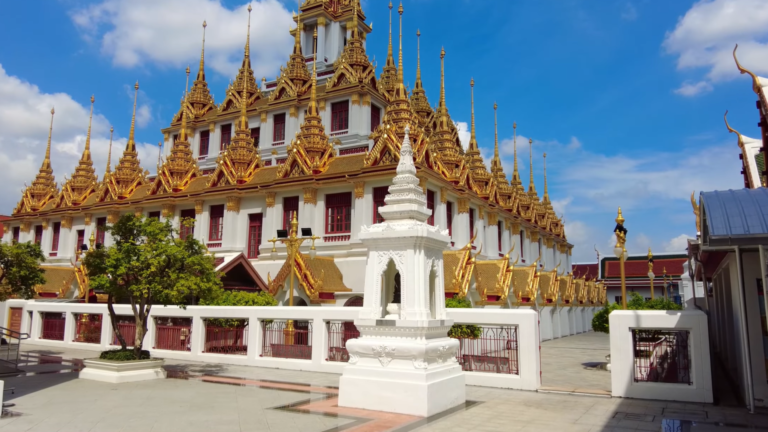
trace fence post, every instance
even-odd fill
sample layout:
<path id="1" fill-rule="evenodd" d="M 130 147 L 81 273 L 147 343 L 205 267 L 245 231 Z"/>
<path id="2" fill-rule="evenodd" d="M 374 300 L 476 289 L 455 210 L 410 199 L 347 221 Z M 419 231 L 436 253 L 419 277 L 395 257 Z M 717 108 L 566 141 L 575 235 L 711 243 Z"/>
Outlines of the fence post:
<path id="1" fill-rule="evenodd" d="M 199 314 L 194 314 L 192 317 L 191 339 L 190 352 L 196 356 L 202 354 L 204 350 L 205 336 L 205 325 L 204 321 Z"/>
<path id="2" fill-rule="evenodd" d="M 322 317 L 312 319 L 312 363 L 319 367 L 324 362 L 327 352 L 326 345 L 328 338 L 326 325 Z"/>
<path id="3" fill-rule="evenodd" d="M 248 343 L 247 360 L 253 360 L 258 358 L 261 351 L 262 336 L 261 323 L 259 320 L 258 316 L 255 312 L 259 309 L 254 309 L 248 316 Z"/>
<path id="4" fill-rule="evenodd" d="M 113 339 L 113 330 L 111 320 L 108 311 L 101 314 L 101 336 L 100 345 L 103 350 L 108 350 L 112 348 L 111 343 Z"/>

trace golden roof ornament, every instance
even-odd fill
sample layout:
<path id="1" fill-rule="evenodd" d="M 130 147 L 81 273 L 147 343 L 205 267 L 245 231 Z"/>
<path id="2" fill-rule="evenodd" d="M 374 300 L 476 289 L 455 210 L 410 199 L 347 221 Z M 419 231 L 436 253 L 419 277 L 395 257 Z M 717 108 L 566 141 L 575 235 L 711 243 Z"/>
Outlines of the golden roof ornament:
<path id="1" fill-rule="evenodd" d="M 493 189 L 492 177 L 490 172 L 488 172 L 482 157 L 477 143 L 476 136 L 474 104 L 474 79 L 470 81 L 471 93 L 471 133 L 470 140 L 466 154 L 468 162 L 470 185 L 471 189 L 482 198 L 487 199 L 492 195 Z"/>
<path id="2" fill-rule="evenodd" d="M 330 89 L 335 87 L 358 84 L 370 84 L 375 90 L 377 86 L 375 70 L 366 53 L 363 41 L 359 34 L 358 6 L 355 2 L 353 10 L 353 17 L 351 35 L 341 55 L 334 63 L 335 74 L 326 82 L 326 89 Z"/>
<path id="3" fill-rule="evenodd" d="M 458 135 L 458 130 L 449 115 L 445 100 L 445 73 L 444 60 L 446 52 L 443 47 L 440 54 L 441 62 L 441 80 L 440 97 L 438 107 L 435 113 L 435 122 L 433 126 L 433 131 L 430 138 L 430 142 L 436 153 L 436 158 L 438 170 L 446 180 L 462 185 L 465 181 L 466 176 L 464 151 L 461 145 Z"/>
<path id="4" fill-rule="evenodd" d="M 204 63 L 205 30 L 208 24 L 204 21 L 202 25 L 203 29 L 202 46 L 198 73 L 191 89 L 188 94 L 185 95 L 182 107 L 173 119 L 173 122 L 181 121 L 182 111 L 186 108 L 194 120 L 204 116 L 216 106 L 207 84 L 205 76 Z"/>
<path id="5" fill-rule="evenodd" d="M 173 193 L 180 192 L 187 188 L 192 180 L 201 175 L 197 163 L 193 155 L 190 144 L 187 138 L 187 110 L 182 111 L 182 121 L 180 131 L 177 139 L 173 144 L 170 154 L 166 160 L 158 170 L 157 178 L 152 185 L 150 193 L 154 194 Z"/>
<path id="6" fill-rule="evenodd" d="M 387 100 L 390 101 L 394 98 L 394 93 L 397 82 L 397 78 L 398 66 L 395 65 L 393 54 L 392 41 L 392 10 L 393 6 L 390 0 L 389 7 L 389 16 L 390 20 L 389 27 L 389 37 L 388 52 L 385 64 L 378 82 L 379 91 L 384 95 Z"/>
<path id="7" fill-rule="evenodd" d="M 131 125 L 128 140 L 124 152 L 117 165 L 114 172 L 105 179 L 106 185 L 104 189 L 104 194 L 100 196 L 100 200 L 104 201 L 121 200 L 128 199 L 135 191 L 140 186 L 146 183 L 146 178 L 147 172 L 142 169 L 138 155 L 135 142 L 135 127 L 136 109 L 139 86 L 137 81 L 134 87 L 135 93 L 133 111 Z"/>
<path id="8" fill-rule="evenodd" d="M 71 179 L 66 180 L 62 188 L 62 192 L 60 197 L 59 206 L 77 206 L 82 204 L 96 190 L 98 179 L 95 172 L 91 155 L 90 146 L 93 112 L 95 97 L 91 96 L 91 105 L 88 129 L 83 153 Z"/>
<path id="9" fill-rule="evenodd" d="M 496 201 L 503 207 L 506 209 L 511 209 L 514 190 L 509 184 L 505 174 L 503 168 L 499 153 L 498 139 L 497 104 L 494 102 L 494 156 L 491 162 L 491 171 L 493 182 L 495 186 Z"/>
<path id="10" fill-rule="evenodd" d="M 51 112 L 51 119 L 49 129 L 49 134 L 44 158 L 39 171 L 35 179 L 30 186 L 25 187 L 20 201 L 12 213 L 15 214 L 39 211 L 41 209 L 58 195 L 59 191 L 53 173 L 50 155 L 52 131 L 53 119 L 55 111 L 52 107 Z"/>
<path id="11" fill-rule="evenodd" d="M 301 41 L 301 32 L 304 30 L 301 22 L 301 12 L 296 16 L 297 26 L 294 32 L 294 46 L 292 54 L 290 56 L 286 67 L 281 67 L 280 75 L 277 81 L 277 86 L 270 96 L 270 101 L 283 99 L 296 98 L 305 94 L 310 84 L 311 78 L 302 50 Z"/>
<path id="12" fill-rule="evenodd" d="M 418 116 L 419 125 L 429 134 L 431 132 L 428 128 L 429 119 L 434 113 L 430 105 L 422 82 L 420 64 L 420 30 L 417 30 L 417 62 L 416 79 L 414 87 L 412 91 L 410 100 L 413 110 Z"/>
<path id="13" fill-rule="evenodd" d="M 736 44 L 733 53 L 733 57 L 737 67 L 741 74 L 747 74 L 751 76 L 753 83 L 753 91 L 759 96 L 761 95 L 762 87 L 759 77 L 752 72 L 745 68 L 741 66 L 736 55 L 737 47 L 738 49 L 738 44 Z"/>
<path id="14" fill-rule="evenodd" d="M 246 102 L 246 106 L 250 106 L 257 100 L 262 98 L 262 94 L 256 82 L 254 74 L 251 67 L 250 50 L 250 25 L 252 8 L 249 3 L 247 10 L 248 10 L 248 19 L 247 36 L 244 51 L 244 56 L 242 64 L 234 81 L 230 85 L 226 92 L 227 95 L 221 105 L 221 111 L 226 111 L 239 108 L 244 99 Z M 246 96 L 242 96 L 244 92 Z"/>
<path id="15" fill-rule="evenodd" d="M 235 128 L 235 135 L 227 149 L 217 158 L 217 167 L 208 182 L 208 187 L 227 185 L 247 184 L 261 166 L 261 159 L 258 151 L 251 136 L 247 115 L 246 105 L 241 103 L 241 114 Z M 247 97 L 247 90 L 243 89 L 242 94 L 243 98 Z"/>
<path id="16" fill-rule="evenodd" d="M 316 55 L 313 64 L 313 72 L 310 84 L 310 99 L 305 118 L 296 137 L 289 146 L 287 150 L 289 155 L 285 162 L 278 167 L 277 178 L 293 177 L 307 175 L 319 174 L 326 170 L 334 154 L 333 146 L 329 141 L 324 129 L 317 105 L 316 86 L 317 88 Z M 313 44 L 317 39 L 317 33 L 315 29 Z"/>
<path id="17" fill-rule="evenodd" d="M 107 164 L 105 170 L 105 177 L 110 174 L 111 174 L 112 169 L 111 168 L 111 153 L 112 149 L 113 137 L 114 127 L 110 127 L 110 138 L 108 151 L 108 155 Z"/>

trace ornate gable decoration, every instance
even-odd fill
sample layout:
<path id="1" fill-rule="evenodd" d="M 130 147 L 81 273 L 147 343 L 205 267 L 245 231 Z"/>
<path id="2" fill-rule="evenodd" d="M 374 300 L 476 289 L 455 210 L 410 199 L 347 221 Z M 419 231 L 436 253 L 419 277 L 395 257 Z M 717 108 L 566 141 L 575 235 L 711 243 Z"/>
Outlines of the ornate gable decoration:
<path id="1" fill-rule="evenodd" d="M 542 302 L 540 304 L 541 306 L 550 305 L 555 305 L 558 299 L 560 287 L 560 283 L 557 271 L 559 264 L 553 270 L 540 272 L 539 277 L 539 281 L 541 297 Z"/>
<path id="2" fill-rule="evenodd" d="M 252 8 L 249 3 L 248 10 L 249 11 L 247 37 L 242 64 L 234 81 L 230 85 L 226 93 L 226 97 L 219 108 L 221 112 L 237 109 L 241 108 L 244 100 L 246 108 L 252 105 L 258 100 L 262 98 L 263 96 L 256 82 L 253 71 L 251 67 L 250 52 L 250 17 Z"/>
<path id="3" fill-rule="evenodd" d="M 467 245 L 459 250 L 443 252 L 444 272 L 445 276 L 444 283 L 444 289 L 446 293 L 454 293 L 460 298 L 466 297 L 469 291 L 471 279 L 475 271 L 476 257 L 482 251 L 478 251 L 473 257 L 472 250 L 472 244 L 476 238 L 477 232 Z"/>
<path id="4" fill-rule="evenodd" d="M 177 140 L 174 143 L 170 154 L 165 163 L 158 168 L 158 173 L 157 178 L 153 183 L 149 194 L 159 194 L 180 192 L 187 188 L 192 180 L 201 175 L 196 161 L 193 157 L 191 148 L 186 136 L 187 126 L 187 115 L 185 110 L 182 116 L 181 130 Z"/>
<path id="5" fill-rule="evenodd" d="M 14 216 L 16 214 L 34 212 L 38 211 L 51 201 L 57 197 L 59 192 L 51 166 L 50 153 L 53 119 L 55 111 L 52 107 L 51 112 L 51 120 L 49 130 L 49 134 L 45 156 L 40 169 L 35 179 L 30 186 L 25 187 L 22 194 L 22 198 L 13 211 Z"/>
<path id="6" fill-rule="evenodd" d="M 236 125 L 235 135 L 226 151 L 219 155 L 216 168 L 208 182 L 208 187 L 243 184 L 248 183 L 262 165 L 258 150 L 254 146 L 254 141 L 250 135 L 250 131 L 245 104 L 241 104 L 241 116 Z M 246 90 L 243 90 L 243 98 L 247 97 Z"/>
<path id="7" fill-rule="evenodd" d="M 570 274 L 564 275 L 559 277 L 559 298 L 563 304 L 569 304 L 572 302 L 573 298 L 572 288 L 573 284 L 573 275 L 569 273 Z"/>
<path id="8" fill-rule="evenodd" d="M 96 191 L 98 179 L 95 173 L 91 156 L 90 147 L 90 142 L 93 108 L 95 99 L 92 95 L 89 125 L 84 150 L 80 160 L 71 179 L 67 179 L 64 184 L 57 203 L 57 207 L 65 207 L 78 206 L 84 203 L 87 198 Z"/>
<path id="9" fill-rule="evenodd" d="M 134 87 L 135 91 L 134 105 L 131 126 L 127 143 L 123 155 L 115 169 L 114 173 L 108 173 L 105 177 L 99 192 L 98 201 L 115 201 L 128 199 L 135 192 L 137 188 L 147 183 L 146 177 L 149 173 L 141 168 L 134 137 L 135 127 L 136 105 L 139 86 L 137 81 Z"/>
<path id="10" fill-rule="evenodd" d="M 541 257 L 540 255 L 530 266 L 520 267 L 513 268 L 513 290 L 517 306 L 524 304 L 531 305 L 535 304 L 539 288 L 539 276 L 537 270 L 537 265 Z"/>
<path id="11" fill-rule="evenodd" d="M 297 15 L 297 27 L 295 30 L 295 40 L 293 52 L 290 57 L 286 67 L 281 67 L 280 73 L 275 90 L 270 95 L 269 102 L 285 99 L 298 98 L 306 93 L 311 83 L 311 78 L 302 51 L 300 35 L 303 29 L 301 22 L 301 15 Z"/>
<path id="12" fill-rule="evenodd" d="M 192 116 L 192 119 L 197 119 L 205 116 L 210 111 L 215 108 L 215 103 L 206 82 L 204 67 L 204 51 L 206 22 L 204 20 L 203 25 L 203 35 L 201 57 L 197 76 L 193 84 L 192 88 L 182 101 L 182 105 L 180 109 L 174 117 L 172 123 L 181 121 L 182 113 L 186 110 L 188 114 Z"/>
<path id="13" fill-rule="evenodd" d="M 326 90 L 348 85 L 370 84 L 373 88 L 377 88 L 375 69 L 371 63 L 366 53 L 362 38 L 359 35 L 358 11 L 357 4 L 355 4 L 353 14 L 351 37 L 347 42 L 341 55 L 334 63 L 335 74 L 327 81 Z"/>
<path id="14" fill-rule="evenodd" d="M 301 126 L 300 131 L 287 150 L 289 155 L 284 164 L 279 167 L 277 173 L 277 178 L 294 177 L 319 174 L 325 171 L 335 155 L 335 151 L 326 134 L 318 111 L 316 99 L 316 62 L 313 62 L 313 76 L 312 74 L 310 100 L 304 122 Z"/>
<path id="15" fill-rule="evenodd" d="M 510 254 L 514 249 L 514 245 L 503 258 L 497 260 L 481 261 L 476 264 L 477 273 L 476 277 L 477 283 L 477 290 L 480 297 L 481 304 L 486 305 L 497 305 L 506 304 L 511 286 L 514 273 L 514 267 L 517 263 L 517 258 L 512 264 L 509 259 Z M 497 297 L 495 300 L 489 300 L 488 295 Z"/>

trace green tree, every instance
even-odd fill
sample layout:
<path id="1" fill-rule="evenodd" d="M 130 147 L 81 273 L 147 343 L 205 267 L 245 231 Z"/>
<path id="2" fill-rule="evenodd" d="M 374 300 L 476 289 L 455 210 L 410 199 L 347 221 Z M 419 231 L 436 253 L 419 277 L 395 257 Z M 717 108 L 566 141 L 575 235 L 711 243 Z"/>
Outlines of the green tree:
<path id="1" fill-rule="evenodd" d="M 630 292 L 627 304 L 627 310 L 682 310 L 681 306 L 673 301 L 662 297 L 647 301 L 635 292 Z M 593 330 L 597 332 L 609 333 L 609 316 L 612 311 L 620 309 L 620 305 L 616 303 L 605 304 L 604 308 L 597 312 L 593 315 L 592 326 Z"/>
<path id="2" fill-rule="evenodd" d="M 278 303 L 276 299 L 266 292 L 223 291 L 218 296 L 200 301 L 200 305 L 219 306 L 277 306 Z M 211 324 L 218 327 L 242 327 L 246 326 L 247 320 L 239 319 L 231 319 L 215 318 L 205 320 Z"/>
<path id="3" fill-rule="evenodd" d="M 126 301 L 131 305 L 136 327 L 134 346 L 134 359 L 141 358 L 144 337 L 147 331 L 147 320 L 153 304 L 174 305 L 184 308 L 189 300 L 195 297 L 203 299 L 217 297 L 221 292 L 221 282 L 215 270 L 214 257 L 208 254 L 205 246 L 190 235 L 185 239 L 179 238 L 179 231 L 172 226 L 170 221 L 161 222 L 157 219 L 136 217 L 132 214 L 125 214 L 113 225 L 105 227 L 115 241 L 113 245 L 86 253 L 83 263 L 87 268 L 91 289 L 105 291 L 108 296 L 108 312 L 122 349 L 126 350 L 126 344 L 117 327 L 113 303 Z"/>
<path id="4" fill-rule="evenodd" d="M 0 243 L 0 301 L 4 301 L 14 296 L 29 299 L 35 295 L 34 287 L 45 283 L 44 271 L 39 265 L 46 260 L 39 245 L 29 242 L 25 243 Z"/>
<path id="5" fill-rule="evenodd" d="M 472 339 L 477 339 L 482 335 L 482 331 L 480 327 L 475 325 L 468 325 L 454 324 L 448 332 L 448 337 L 459 339 L 469 338 Z M 452 298 L 446 298 L 446 308 L 472 308 L 471 301 L 465 298 L 460 298 L 456 295 Z"/>

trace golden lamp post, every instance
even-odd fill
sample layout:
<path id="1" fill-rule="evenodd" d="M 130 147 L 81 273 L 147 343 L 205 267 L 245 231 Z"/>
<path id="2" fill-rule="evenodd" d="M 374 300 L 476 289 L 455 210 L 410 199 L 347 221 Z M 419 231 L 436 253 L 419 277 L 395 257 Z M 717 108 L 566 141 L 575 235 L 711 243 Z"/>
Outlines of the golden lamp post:
<path id="1" fill-rule="evenodd" d="M 650 285 L 651 299 L 652 301 L 654 298 L 654 279 L 655 275 L 653 271 L 653 257 L 650 246 L 649 248 L 648 255 L 648 276 L 650 281 Z"/>
<path id="2" fill-rule="evenodd" d="M 622 309 L 626 310 L 627 308 L 626 286 L 625 273 L 625 263 L 627 252 L 625 247 L 627 230 L 623 225 L 625 221 L 622 215 L 621 209 L 619 206 L 617 218 L 615 220 L 616 224 L 614 231 L 617 241 L 614 251 L 615 255 L 619 260 L 620 264 L 621 287 L 622 295 Z"/>
<path id="3" fill-rule="evenodd" d="M 314 258 L 316 252 L 315 245 L 315 240 L 321 238 L 313 235 L 310 228 L 302 228 L 302 236 L 298 237 L 298 228 L 297 213 L 294 212 L 293 217 L 290 223 L 290 228 L 288 231 L 284 230 L 277 230 L 277 237 L 267 241 L 273 243 L 272 253 L 276 253 L 275 244 L 279 242 L 286 245 L 287 253 L 287 259 L 290 263 L 291 269 L 289 276 L 290 281 L 289 302 L 289 306 L 294 306 L 294 285 L 293 281 L 295 274 L 295 257 L 304 241 L 311 240 L 312 244 L 310 251 L 310 257 Z M 285 345 L 293 345 L 295 338 L 295 330 L 293 320 L 289 319 L 284 331 L 285 341 Z"/>
<path id="4" fill-rule="evenodd" d="M 664 291 L 664 296 L 665 300 L 668 300 L 668 286 L 669 282 L 668 282 L 666 269 L 664 266 L 663 271 Z"/>
<path id="5" fill-rule="evenodd" d="M 82 273 L 83 279 L 86 283 L 84 298 L 85 303 L 89 303 L 89 293 L 90 289 L 87 283 L 88 279 L 87 273 L 87 269 L 81 259 L 82 252 L 85 248 L 86 254 L 90 253 L 94 249 L 95 241 L 95 236 L 92 230 L 89 240 L 90 248 L 84 245 L 77 245 L 76 252 L 76 260 L 79 264 L 80 269 Z M 83 314 L 85 320 L 87 318 L 87 314 Z"/>

